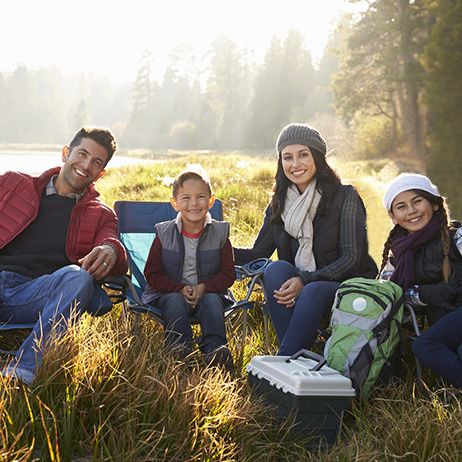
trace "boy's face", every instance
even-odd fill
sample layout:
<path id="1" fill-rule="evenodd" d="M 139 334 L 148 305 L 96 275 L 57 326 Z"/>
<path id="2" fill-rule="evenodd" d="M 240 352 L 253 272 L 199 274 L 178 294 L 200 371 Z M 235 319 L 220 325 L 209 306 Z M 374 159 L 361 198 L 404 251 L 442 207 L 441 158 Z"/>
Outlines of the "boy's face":
<path id="1" fill-rule="evenodd" d="M 184 228 L 192 227 L 203 226 L 205 219 L 207 213 L 214 203 L 215 197 L 214 195 L 210 195 L 208 187 L 202 180 L 194 179 L 188 179 L 179 187 L 175 198 L 171 197 L 171 203 L 176 211 L 180 211 Z"/>

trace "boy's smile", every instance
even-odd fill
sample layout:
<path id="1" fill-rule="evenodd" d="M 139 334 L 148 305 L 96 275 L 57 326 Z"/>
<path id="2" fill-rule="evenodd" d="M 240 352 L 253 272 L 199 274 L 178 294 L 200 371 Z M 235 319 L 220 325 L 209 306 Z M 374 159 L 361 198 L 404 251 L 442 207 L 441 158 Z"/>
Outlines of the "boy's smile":
<path id="1" fill-rule="evenodd" d="M 206 215 L 213 204 L 215 197 L 210 195 L 208 187 L 204 181 L 197 179 L 187 179 L 179 188 L 175 198 L 171 197 L 171 202 L 176 211 L 181 212 L 182 224 L 183 228 L 186 232 L 194 234 L 200 232 L 204 225 Z"/>

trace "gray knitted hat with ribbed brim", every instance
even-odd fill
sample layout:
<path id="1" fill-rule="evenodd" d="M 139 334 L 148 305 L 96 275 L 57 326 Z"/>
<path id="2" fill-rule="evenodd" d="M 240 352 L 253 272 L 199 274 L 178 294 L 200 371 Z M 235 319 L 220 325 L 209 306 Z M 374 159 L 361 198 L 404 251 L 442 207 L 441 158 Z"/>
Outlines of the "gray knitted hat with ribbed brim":
<path id="1" fill-rule="evenodd" d="M 423 175 L 415 173 L 402 173 L 393 180 L 388 185 L 383 198 L 383 204 L 386 210 L 390 211 L 394 200 L 400 193 L 411 190 L 420 190 L 425 191 L 434 196 L 441 197 L 438 189 L 430 180 L 430 179 Z"/>
<path id="2" fill-rule="evenodd" d="M 318 130 L 308 124 L 296 123 L 291 123 L 283 128 L 278 137 L 276 144 L 276 149 L 279 156 L 282 149 L 286 147 L 286 146 L 300 144 L 315 149 L 320 152 L 325 156 L 327 152 L 327 144 L 326 142 Z"/>

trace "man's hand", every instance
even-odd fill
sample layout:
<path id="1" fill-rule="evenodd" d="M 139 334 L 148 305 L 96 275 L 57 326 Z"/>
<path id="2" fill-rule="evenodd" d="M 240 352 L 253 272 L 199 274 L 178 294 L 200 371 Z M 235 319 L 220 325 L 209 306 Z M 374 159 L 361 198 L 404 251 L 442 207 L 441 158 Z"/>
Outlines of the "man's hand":
<path id="1" fill-rule="evenodd" d="M 96 247 L 87 255 L 79 260 L 78 263 L 81 264 L 82 268 L 89 272 L 94 280 L 99 280 L 107 276 L 115 264 L 117 259 L 117 255 L 115 249 L 110 245 L 104 245 Z"/>

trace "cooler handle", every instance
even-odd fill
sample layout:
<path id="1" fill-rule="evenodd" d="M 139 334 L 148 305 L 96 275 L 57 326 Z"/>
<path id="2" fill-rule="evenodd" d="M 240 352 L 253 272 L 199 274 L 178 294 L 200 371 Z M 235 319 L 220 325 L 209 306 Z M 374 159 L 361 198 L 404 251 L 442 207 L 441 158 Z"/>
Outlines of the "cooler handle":
<path id="1" fill-rule="evenodd" d="M 310 359 L 312 359 L 319 362 L 309 371 L 317 371 L 319 370 L 326 364 L 327 360 L 322 356 L 312 351 L 304 349 L 302 349 L 284 361 L 288 363 L 290 363 L 292 359 L 293 360 L 297 359 L 302 356 L 303 357 Z"/>

